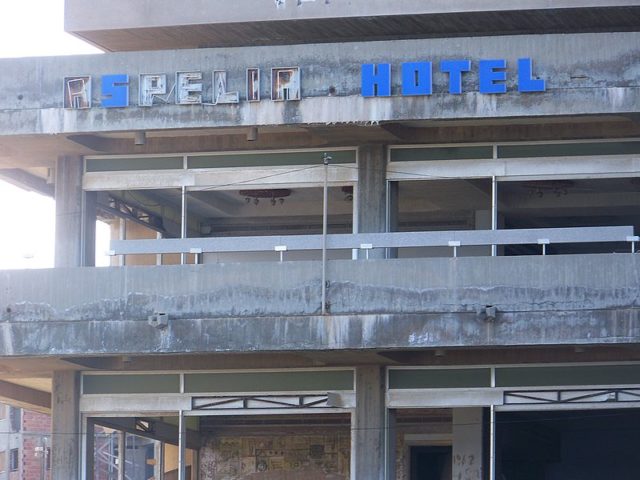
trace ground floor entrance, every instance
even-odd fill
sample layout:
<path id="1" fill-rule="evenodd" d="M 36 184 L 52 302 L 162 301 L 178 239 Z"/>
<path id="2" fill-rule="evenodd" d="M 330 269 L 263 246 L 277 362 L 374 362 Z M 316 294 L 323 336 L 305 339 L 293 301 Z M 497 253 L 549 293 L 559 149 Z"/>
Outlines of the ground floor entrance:
<path id="1" fill-rule="evenodd" d="M 250 416 L 246 417 L 222 416 L 202 417 L 198 423 L 198 448 L 185 449 L 185 480 L 287 480 L 297 478 L 309 480 L 346 480 L 350 478 L 351 438 L 349 414 L 307 416 L 295 415 Z M 496 414 L 495 433 L 495 479 L 502 480 L 597 480 L 608 478 L 631 480 L 638 478 L 637 453 L 640 449 L 640 409 L 616 409 L 505 412 Z M 453 409 L 408 409 L 397 411 L 395 417 L 395 480 L 438 480 L 465 479 L 482 480 L 490 478 L 489 457 L 491 451 L 489 425 L 472 421 L 454 424 Z M 145 426 L 150 430 L 136 434 L 96 424 L 93 456 L 94 480 L 178 480 L 179 446 L 172 444 L 179 439 L 166 437 L 164 441 L 151 438 L 168 427 L 157 419 L 138 420 L 138 427 Z M 99 423 L 113 427 L 127 423 L 124 418 L 116 419 L 97 419 Z M 488 419 L 488 409 L 483 409 L 481 418 Z"/>
<path id="2" fill-rule="evenodd" d="M 637 456 L 640 446 L 640 391 L 637 364 L 566 364 L 533 366 L 411 367 L 370 367 L 192 372 L 84 373 L 80 405 L 85 433 L 83 464 L 84 480 L 402 480 L 632 480 L 640 478 Z"/>

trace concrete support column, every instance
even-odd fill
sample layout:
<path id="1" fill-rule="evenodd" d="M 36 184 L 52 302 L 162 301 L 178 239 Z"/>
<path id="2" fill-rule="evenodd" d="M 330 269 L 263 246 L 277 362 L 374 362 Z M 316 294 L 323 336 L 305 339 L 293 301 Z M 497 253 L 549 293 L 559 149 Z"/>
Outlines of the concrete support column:
<path id="1" fill-rule="evenodd" d="M 399 231 L 399 187 L 400 185 L 398 181 L 388 182 L 388 197 L 387 201 L 388 209 L 388 232 L 395 232 Z M 398 258 L 398 248 L 389 248 L 387 251 L 387 258 Z"/>
<path id="2" fill-rule="evenodd" d="M 481 480 L 484 478 L 483 469 L 483 408 L 454 408 L 453 413 L 453 473 L 452 478 L 456 479 Z"/>
<path id="3" fill-rule="evenodd" d="M 358 210 L 357 221 L 359 233 L 377 233 L 386 231 L 386 213 L 387 203 L 386 170 L 387 159 L 385 145 L 365 145 L 358 148 L 358 173 L 357 204 Z M 385 258 L 385 249 L 376 249 L 369 253 L 369 258 Z M 360 252 L 360 256 L 364 258 L 364 252 Z"/>
<path id="4" fill-rule="evenodd" d="M 83 159 L 79 156 L 63 156 L 58 158 L 56 166 L 55 185 L 56 218 L 55 235 L 55 267 L 93 266 L 95 262 L 95 231 L 96 209 L 96 192 L 84 193 L 82 189 Z"/>
<path id="5" fill-rule="evenodd" d="M 386 455 L 385 440 L 385 426 L 384 368 L 373 366 L 371 367 L 356 367 L 356 408 L 352 416 L 351 453 L 351 480 L 385 480 L 385 459 Z"/>
<path id="6" fill-rule="evenodd" d="M 51 460 L 52 480 L 66 480 L 79 479 L 80 425 L 79 420 L 80 376 L 78 372 L 70 371 L 58 371 L 53 374 L 52 397 L 52 445 Z"/>

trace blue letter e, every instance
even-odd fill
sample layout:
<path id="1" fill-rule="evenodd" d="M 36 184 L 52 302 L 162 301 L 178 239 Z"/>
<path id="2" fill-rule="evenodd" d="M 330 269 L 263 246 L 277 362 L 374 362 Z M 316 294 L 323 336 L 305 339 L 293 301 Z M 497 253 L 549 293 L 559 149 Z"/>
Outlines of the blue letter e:
<path id="1" fill-rule="evenodd" d="M 129 104 L 129 75 L 119 74 L 113 75 L 106 75 L 102 77 L 102 99 L 101 103 L 102 107 L 107 108 L 127 107 Z"/>
<path id="2" fill-rule="evenodd" d="M 501 82 L 506 81 L 506 60 L 502 59 L 493 59 L 491 60 L 480 60 L 479 65 L 479 89 L 481 93 L 488 94 L 500 94 L 506 92 L 506 84 Z"/>
<path id="3" fill-rule="evenodd" d="M 362 64 L 361 92 L 363 97 L 390 96 L 391 94 L 391 64 L 381 64 L 377 65 L 373 64 Z"/>

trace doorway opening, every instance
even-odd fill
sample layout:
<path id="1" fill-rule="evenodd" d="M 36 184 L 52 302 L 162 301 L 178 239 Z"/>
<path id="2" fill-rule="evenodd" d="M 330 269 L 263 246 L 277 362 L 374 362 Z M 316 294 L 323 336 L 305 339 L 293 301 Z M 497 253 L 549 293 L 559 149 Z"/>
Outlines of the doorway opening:
<path id="1" fill-rule="evenodd" d="M 412 446 L 410 449 L 410 480 L 449 480 L 452 476 L 452 446 Z"/>

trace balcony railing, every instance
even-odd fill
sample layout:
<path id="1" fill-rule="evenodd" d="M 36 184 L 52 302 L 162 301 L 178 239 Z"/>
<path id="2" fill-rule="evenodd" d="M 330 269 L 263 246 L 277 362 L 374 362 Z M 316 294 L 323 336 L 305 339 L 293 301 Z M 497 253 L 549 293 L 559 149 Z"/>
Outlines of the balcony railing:
<path id="1" fill-rule="evenodd" d="M 368 252 L 374 249 L 416 247 L 450 247 L 455 257 L 459 247 L 478 246 L 540 245 L 540 253 L 545 255 L 547 246 L 555 244 L 566 244 L 628 242 L 631 253 L 635 253 L 636 242 L 640 241 L 640 237 L 634 235 L 634 226 L 615 226 L 611 227 L 585 227 L 530 229 L 410 232 L 343 234 L 330 234 L 326 236 L 326 250 L 362 250 Z M 261 236 L 133 240 L 116 240 L 111 242 L 110 255 L 167 254 L 176 253 L 187 254 L 246 252 L 278 252 L 281 260 L 285 252 L 319 250 L 323 249 L 323 235 L 279 235 L 277 236 Z"/>

